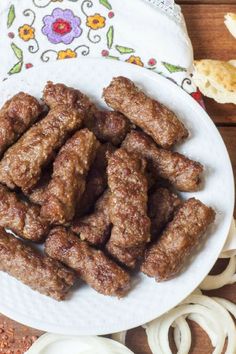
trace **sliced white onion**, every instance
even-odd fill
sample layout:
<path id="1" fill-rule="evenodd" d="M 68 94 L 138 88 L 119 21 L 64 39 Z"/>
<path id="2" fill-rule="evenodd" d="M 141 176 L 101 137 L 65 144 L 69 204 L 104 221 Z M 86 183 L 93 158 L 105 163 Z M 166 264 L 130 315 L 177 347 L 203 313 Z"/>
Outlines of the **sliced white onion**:
<path id="1" fill-rule="evenodd" d="M 25 354 L 69 354 L 109 354 L 135 354 L 132 352 L 128 348 L 117 342 L 107 338 L 98 337 L 94 336 L 64 336 L 52 334 L 47 333 L 39 338 Z"/>
<path id="2" fill-rule="evenodd" d="M 227 310 L 227 308 L 223 307 L 220 303 L 211 298 L 207 296 L 192 295 L 186 300 L 185 301 L 206 306 L 207 309 L 212 309 L 216 315 L 225 335 L 227 336 L 228 340 L 227 348 L 226 353 L 235 353 L 236 351 L 236 330 L 234 322 L 231 317 Z"/>
<path id="3" fill-rule="evenodd" d="M 112 339 L 124 345 L 125 345 L 126 339 L 127 331 L 124 331 L 120 332 L 112 334 Z"/>
<path id="4" fill-rule="evenodd" d="M 191 332 L 188 324 L 183 315 L 182 317 L 177 318 L 175 322 L 174 335 L 174 339 L 178 352 L 178 354 L 183 353 L 188 353 L 190 349 L 191 345 Z"/>
<path id="5" fill-rule="evenodd" d="M 188 317 L 188 319 L 193 321 L 199 325 L 208 335 L 211 341 L 213 347 L 215 347 L 217 344 L 217 337 L 215 332 L 212 328 L 212 323 L 205 317 L 199 314 L 190 314 Z"/>
<path id="6" fill-rule="evenodd" d="M 171 326 L 174 326 L 174 338 L 176 346 L 178 350 L 178 354 L 188 354 L 191 346 L 191 333 L 187 322 L 186 321 L 185 316 L 200 325 L 209 336 L 213 346 L 215 348 L 213 354 L 221 354 L 227 337 L 228 340 L 226 354 L 236 353 L 236 331 L 234 322 L 229 313 L 230 312 L 236 317 L 236 305 L 226 300 L 217 298 L 213 299 L 203 295 L 195 294 L 191 295 L 178 306 L 166 314 L 155 320 L 145 325 L 149 345 L 153 353 L 154 354 L 172 354 L 169 344 L 168 334 Z"/>
<path id="7" fill-rule="evenodd" d="M 222 298 L 214 297 L 213 298 L 213 299 L 229 311 L 234 317 L 236 320 L 236 304 L 233 303 L 228 300 Z"/>
<path id="8" fill-rule="evenodd" d="M 236 281 L 236 274 L 234 274 L 231 279 L 230 284 L 234 284 Z"/>
<path id="9" fill-rule="evenodd" d="M 174 328 L 173 335 L 175 344 L 177 349 L 179 350 L 181 343 L 181 333 L 179 327 L 180 326 L 175 326 Z M 183 317 L 178 318 L 180 319 L 181 318 L 185 320 Z M 191 335 L 191 332 L 190 333 Z"/>
<path id="10" fill-rule="evenodd" d="M 232 256 L 234 257 L 231 257 L 229 263 L 226 268 L 223 272 L 217 275 L 208 275 L 203 281 L 200 285 L 201 290 L 208 290 L 217 289 L 222 287 L 227 284 L 232 284 L 233 275 L 235 274 L 236 268 L 236 256 Z"/>

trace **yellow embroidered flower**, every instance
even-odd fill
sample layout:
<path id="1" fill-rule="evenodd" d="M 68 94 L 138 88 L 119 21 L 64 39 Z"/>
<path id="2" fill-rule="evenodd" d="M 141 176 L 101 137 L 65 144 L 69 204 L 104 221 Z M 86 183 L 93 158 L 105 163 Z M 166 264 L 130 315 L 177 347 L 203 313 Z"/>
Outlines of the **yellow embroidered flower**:
<path id="1" fill-rule="evenodd" d="M 66 49 L 68 50 L 62 50 L 58 52 L 57 58 L 58 60 L 62 59 L 75 58 L 77 57 L 77 53 L 74 51 L 70 49 Z"/>
<path id="2" fill-rule="evenodd" d="M 142 66 L 143 67 L 144 65 L 140 57 L 136 56 L 132 56 L 134 55 L 131 56 L 125 61 L 136 65 Z"/>
<path id="3" fill-rule="evenodd" d="M 32 27 L 26 24 L 22 26 L 18 29 L 19 35 L 20 38 L 25 41 L 28 41 L 35 38 L 35 29 Z"/>
<path id="4" fill-rule="evenodd" d="M 86 25 L 92 29 L 95 30 L 105 27 L 105 24 L 106 18 L 97 13 L 95 15 L 87 17 L 87 21 Z"/>

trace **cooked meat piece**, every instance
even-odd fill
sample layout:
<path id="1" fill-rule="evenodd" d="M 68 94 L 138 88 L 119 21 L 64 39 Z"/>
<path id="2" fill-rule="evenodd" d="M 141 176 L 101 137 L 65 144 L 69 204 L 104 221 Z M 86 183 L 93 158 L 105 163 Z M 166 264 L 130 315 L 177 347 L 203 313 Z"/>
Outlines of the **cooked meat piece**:
<path id="1" fill-rule="evenodd" d="M 7 101 L 1 109 L 0 112 L 0 156 L 4 153 L 6 149 L 14 143 L 15 143 L 18 138 L 36 121 L 43 109 L 42 105 L 37 101 L 37 99 L 25 93 L 20 92 Z"/>
<path id="2" fill-rule="evenodd" d="M 208 226 L 214 221 L 215 213 L 213 209 L 208 207 L 198 200 L 193 198 L 191 198 L 184 203 L 179 209 L 175 215 L 173 220 L 169 223 L 158 241 L 157 241 L 146 250 L 144 260 L 141 269 L 147 276 L 155 277 L 157 281 L 162 281 L 167 280 L 178 274 L 189 257 L 201 240 L 203 235 L 206 231 Z"/>
<path id="3" fill-rule="evenodd" d="M 174 213 L 181 204 L 180 198 L 175 194 L 171 192 L 166 188 L 158 188 L 149 196 L 148 203 L 148 215 L 151 221 L 151 232 L 152 240 L 155 240 L 160 233 L 166 225 L 173 217 Z"/>
<path id="4" fill-rule="evenodd" d="M 32 203 L 43 206 L 42 205 L 46 202 L 47 198 L 47 191 L 48 185 L 51 179 L 51 173 L 48 172 L 50 171 L 44 171 L 42 176 L 39 181 L 34 188 L 30 191 L 26 192 L 27 196 Z"/>
<path id="5" fill-rule="evenodd" d="M 59 105 L 63 104 L 64 105 L 68 105 L 72 107 L 76 108 L 85 112 L 87 116 L 93 115 L 97 110 L 96 106 L 92 103 L 88 97 L 78 90 L 65 85 L 60 83 L 54 84 L 50 81 L 48 81 L 44 89 L 43 94 L 43 100 L 51 109 L 55 108 Z"/>
<path id="6" fill-rule="evenodd" d="M 52 178 L 48 186 L 46 193 L 47 197 L 45 202 L 42 206 L 41 212 L 41 216 L 47 220 L 52 224 L 66 224 L 74 218 L 76 203 L 78 202 L 85 190 L 86 176 L 93 160 L 94 160 L 99 143 L 94 134 L 87 129 L 83 129 L 75 133 L 60 150 L 54 162 Z"/>
<path id="7" fill-rule="evenodd" d="M 107 175 L 106 171 L 108 162 L 108 159 L 115 150 L 114 146 L 108 143 L 107 144 L 103 144 L 98 148 L 96 156 L 87 177 L 85 191 L 80 200 L 77 204 L 76 213 L 76 217 L 79 218 L 83 216 L 89 212 L 92 208 L 99 197 L 100 197 L 107 187 Z"/>
<path id="8" fill-rule="evenodd" d="M 130 124 L 126 117 L 124 117 L 121 113 L 117 112 L 100 112 L 87 96 L 78 90 L 67 86 L 63 84 L 54 84 L 49 81 L 45 87 L 43 97 L 45 103 L 51 108 L 58 106 L 58 104 L 63 104 L 70 105 L 76 108 L 81 109 L 86 113 L 85 122 L 85 127 L 92 131 L 98 139 L 102 142 L 109 142 L 115 145 L 120 145 L 126 135 L 130 130 Z"/>
<path id="9" fill-rule="evenodd" d="M 108 144 L 102 144 L 98 147 L 96 156 L 94 161 L 92 164 L 87 176 L 85 190 L 81 198 L 80 194 L 78 194 L 78 200 L 76 203 L 76 217 L 79 218 L 83 216 L 89 212 L 92 208 L 99 197 L 104 192 L 107 187 L 107 175 L 106 171 L 108 159 L 110 155 L 114 152 L 115 148 L 111 144 L 107 143 Z M 45 171 L 42 177 L 39 182 L 27 196 L 33 203 L 41 205 L 46 202 L 47 196 L 46 191 L 51 178 L 51 174 Z"/>
<path id="10" fill-rule="evenodd" d="M 149 196 L 148 203 L 148 215 L 151 221 L 151 234 L 152 240 L 155 240 L 160 233 L 160 232 L 164 227 L 171 219 L 174 215 L 174 212 L 181 203 L 180 199 L 176 195 L 165 188 L 158 188 L 154 193 Z M 137 263 L 142 257 L 146 247 L 145 243 L 144 245 L 136 247 L 125 248 L 118 246 L 110 239 L 107 244 L 106 248 L 108 252 L 115 260 L 129 268 L 134 269 Z"/>
<path id="11" fill-rule="evenodd" d="M 127 118 L 122 114 L 118 112 L 111 111 L 104 112 L 106 111 L 97 111 L 95 114 L 88 119 L 87 117 L 85 120 L 85 126 L 93 132 L 100 141 L 105 142 L 109 142 L 115 145 L 120 145 L 131 128 L 131 125 Z"/>
<path id="12" fill-rule="evenodd" d="M 98 292 L 105 295 L 115 295 L 119 297 L 124 295 L 129 290 L 130 284 L 130 277 L 128 273 L 107 257 L 106 257 L 102 251 L 96 250 L 89 246 L 87 242 L 81 240 L 73 233 L 59 226 L 51 231 L 45 245 L 45 252 L 51 257 L 65 264 L 76 271 L 80 277 Z"/>
<path id="13" fill-rule="evenodd" d="M 12 189 L 19 186 L 22 190 L 29 190 L 34 187 L 40 178 L 42 169 L 48 164 L 57 150 L 64 142 L 68 135 L 80 127 L 84 117 L 82 111 L 77 110 L 69 106 L 59 106 L 56 108 L 51 110 L 47 116 L 28 130 L 12 147 L 8 149 L 0 163 L 0 182 Z"/>
<path id="14" fill-rule="evenodd" d="M 109 191 L 106 191 L 98 200 L 95 206 L 94 212 L 90 214 L 79 219 L 75 219 L 72 225 L 72 231 L 79 235 L 81 239 L 86 241 L 94 245 L 100 245 L 104 243 L 107 239 L 110 233 L 111 228 L 111 224 L 109 214 Z"/>
<path id="15" fill-rule="evenodd" d="M 0 227 L 8 228 L 9 229 L 22 238 L 36 242 L 40 242 L 44 240 L 46 236 L 49 231 L 49 225 L 44 219 L 40 217 L 40 207 L 21 200 L 18 197 L 15 193 L 10 191 L 4 186 L 0 185 Z"/>
<path id="16" fill-rule="evenodd" d="M 66 268 L 58 262 L 50 258 L 39 253 L 31 247 L 25 244 L 20 240 L 0 229 L 0 270 L 6 272 L 33 289 L 43 294 L 51 297 L 58 301 L 64 299 L 75 281 L 75 274 L 70 270 Z"/>
<path id="17" fill-rule="evenodd" d="M 135 154 L 129 153 L 123 149 L 119 149 L 111 156 L 108 162 L 108 184 L 111 192 L 110 201 L 110 218 L 113 225 L 111 236 L 112 242 L 118 246 L 125 248 L 135 247 L 147 242 L 150 240 L 150 221 L 147 215 L 147 180 L 145 176 L 145 168 L 146 164 L 144 160 L 138 158 Z"/>
<path id="18" fill-rule="evenodd" d="M 133 131 L 129 134 L 128 134 L 122 145 L 127 151 L 136 153 L 148 161 L 148 169 L 152 171 L 158 176 L 168 180 L 177 190 L 189 192 L 199 190 L 200 178 L 203 171 L 203 166 L 199 163 L 191 160 L 181 154 L 158 148 L 154 142 L 144 133 L 136 131 Z"/>
<path id="19" fill-rule="evenodd" d="M 133 269 L 136 267 L 137 263 L 142 257 L 145 250 L 146 246 L 145 244 L 139 246 L 128 248 L 126 248 L 120 247 L 113 243 L 110 239 L 106 245 L 106 249 L 111 257 L 116 261 L 121 264 L 127 267 L 128 268 Z"/>
<path id="20" fill-rule="evenodd" d="M 104 89 L 103 95 L 107 104 L 116 111 L 123 113 L 132 123 L 138 126 L 154 139 L 157 144 L 165 148 L 169 148 L 184 138 L 188 137 L 188 132 L 181 121 L 177 118 L 175 114 L 166 107 L 155 100 L 147 96 L 136 87 L 132 81 L 124 77 L 117 77 L 113 79 L 108 87 Z"/>

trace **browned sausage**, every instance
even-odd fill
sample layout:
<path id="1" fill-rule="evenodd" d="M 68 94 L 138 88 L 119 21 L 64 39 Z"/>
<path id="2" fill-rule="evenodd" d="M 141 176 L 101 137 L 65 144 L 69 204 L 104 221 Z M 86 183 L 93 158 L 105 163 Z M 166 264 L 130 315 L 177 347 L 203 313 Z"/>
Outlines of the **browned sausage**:
<path id="1" fill-rule="evenodd" d="M 122 145 L 124 148 L 130 152 L 135 152 L 148 161 L 148 169 L 155 175 L 166 179 L 177 189 L 181 191 L 185 191 L 187 192 L 199 190 L 200 178 L 203 171 L 203 166 L 199 163 L 191 160 L 181 154 L 158 148 L 154 142 L 144 133 L 136 131 L 133 131 L 129 134 L 128 134 Z"/>
<path id="2" fill-rule="evenodd" d="M 113 109 L 122 113 L 134 124 L 138 126 L 154 139 L 157 144 L 165 148 L 169 148 L 184 138 L 188 137 L 188 132 L 181 121 L 177 117 L 175 114 L 166 107 L 139 90 L 132 81 L 124 77 L 117 77 L 113 79 L 108 87 L 104 89 L 103 95 L 106 102 Z"/>
<path id="3" fill-rule="evenodd" d="M 64 145 L 59 152 L 54 162 L 52 178 L 46 191 L 46 199 L 41 210 L 41 216 L 47 220 L 52 224 L 66 224 L 72 220 L 75 213 L 76 203 L 78 203 L 85 189 L 86 176 L 96 154 L 99 143 L 94 134 L 87 129 L 83 129 L 75 133 Z"/>
<path id="4" fill-rule="evenodd" d="M 40 242 L 44 240 L 46 236 L 49 231 L 49 226 L 47 222 L 40 216 L 40 207 L 21 200 L 19 198 L 15 193 L 10 191 L 4 186 L 0 185 L 0 227 L 8 228 L 16 234 L 21 237 L 35 242 Z"/>
<path id="5" fill-rule="evenodd" d="M 79 235 L 81 239 L 86 241 L 94 245 L 100 245 L 104 243 L 107 239 L 110 233 L 111 228 L 111 224 L 109 214 L 109 191 L 106 191 L 98 200 L 95 205 L 95 209 L 92 213 L 81 218 L 75 220 L 72 225 L 72 231 Z"/>
<path id="6" fill-rule="evenodd" d="M 85 191 L 80 200 L 77 204 L 76 213 L 76 218 L 79 218 L 84 215 L 88 213 L 92 208 L 99 197 L 100 197 L 107 187 L 107 175 L 106 171 L 108 162 L 108 159 L 112 154 L 115 150 L 114 146 L 108 143 L 107 144 L 103 144 L 98 148 L 96 156 L 87 177 Z"/>
<path id="7" fill-rule="evenodd" d="M 157 281 L 162 281 L 167 280 L 178 274 L 189 257 L 201 240 L 203 235 L 207 229 L 208 226 L 214 221 L 215 213 L 213 209 L 205 205 L 197 199 L 191 198 L 184 203 L 179 209 L 175 215 L 173 220 L 169 223 L 159 239 L 145 251 L 145 258 L 144 260 L 141 269 L 147 276 L 155 277 Z"/>
<path id="8" fill-rule="evenodd" d="M 75 282 L 75 274 L 70 270 L 66 268 L 58 262 L 50 258 L 39 253 L 28 245 L 25 245 L 22 241 L 7 233 L 2 229 L 0 227 L 0 270 L 6 272 L 31 288 L 43 294 L 51 297 L 59 301 L 64 299 Z"/>
<path id="9" fill-rule="evenodd" d="M 129 153 L 123 149 L 119 149 L 109 158 L 108 165 L 108 184 L 111 192 L 110 201 L 110 219 L 113 225 L 111 236 L 112 241 L 118 246 L 126 248 L 134 247 L 147 242 L 150 240 L 150 221 L 147 215 L 147 187 L 147 179 L 145 175 L 145 161 L 140 159 L 134 154 Z"/>
<path id="10" fill-rule="evenodd" d="M 59 227 L 52 230 L 51 231 L 45 245 L 45 250 L 48 255 L 53 258 L 60 261 L 76 271 L 81 278 L 98 292 L 105 295 L 115 295 L 119 297 L 124 295 L 128 290 L 130 286 L 130 277 L 128 273 L 107 257 L 106 257 L 102 251 L 96 250 L 89 246 L 85 241 L 81 241 L 75 234 L 61 227 Z"/>
<path id="11" fill-rule="evenodd" d="M 51 110 L 47 116 L 28 130 L 12 147 L 8 149 L 0 163 L 0 182 L 12 189 L 19 186 L 22 190 L 29 190 L 34 187 L 40 178 L 42 170 L 49 162 L 53 157 L 55 151 L 62 146 L 68 135 L 80 127 L 82 123 L 84 116 L 82 112 L 67 106 L 59 106 L 56 108 Z"/>
<path id="12" fill-rule="evenodd" d="M 37 99 L 25 93 L 20 92 L 7 101 L 1 109 L 0 112 L 0 156 L 4 153 L 6 149 L 10 146 L 37 120 L 43 109 L 42 104 L 41 106 Z"/>
<path id="13" fill-rule="evenodd" d="M 51 108 L 55 108 L 59 104 L 63 104 L 70 105 L 78 109 L 82 109 L 86 113 L 85 122 L 85 126 L 95 134 L 98 139 L 102 142 L 109 142 L 115 145 L 119 145 L 123 140 L 130 129 L 130 124 L 126 117 L 124 117 L 121 113 L 117 112 L 103 112 L 98 110 L 97 108 L 85 94 L 78 90 L 59 83 L 55 84 L 49 81 L 45 87 L 44 90 L 43 98 L 46 104 Z"/>
<path id="14" fill-rule="evenodd" d="M 151 232 L 152 240 L 155 240 L 160 234 L 160 233 L 166 225 L 173 217 L 175 212 L 180 206 L 182 202 L 180 198 L 175 194 L 171 192 L 166 188 L 158 188 L 149 196 L 148 203 L 148 214 L 150 218 L 151 222 Z"/>

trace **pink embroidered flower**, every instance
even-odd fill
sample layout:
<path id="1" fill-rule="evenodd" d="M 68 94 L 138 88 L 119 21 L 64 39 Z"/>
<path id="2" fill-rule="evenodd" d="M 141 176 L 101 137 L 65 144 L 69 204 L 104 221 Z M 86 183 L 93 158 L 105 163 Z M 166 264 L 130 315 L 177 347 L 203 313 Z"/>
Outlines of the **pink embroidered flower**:
<path id="1" fill-rule="evenodd" d="M 48 40 L 52 43 L 56 44 L 60 43 L 69 44 L 76 38 L 82 35 L 82 30 L 80 26 L 81 24 L 81 18 L 74 16 L 73 12 L 69 9 L 63 10 L 59 8 L 53 10 L 52 15 L 43 17 L 44 26 L 42 29 L 42 33 L 47 36 Z"/>
<path id="2" fill-rule="evenodd" d="M 31 63 L 27 63 L 26 65 L 25 63 L 25 68 L 28 69 L 33 67 L 33 64 Z"/>
<path id="3" fill-rule="evenodd" d="M 155 66 L 157 63 L 156 59 L 152 58 L 148 61 L 148 65 L 151 66 Z"/>
<path id="4" fill-rule="evenodd" d="M 110 19 L 114 17 L 114 13 L 115 12 L 111 11 L 108 13 L 108 16 Z"/>
<path id="5" fill-rule="evenodd" d="M 109 51 L 107 50 L 102 50 L 101 54 L 103 55 L 101 56 L 107 57 L 109 55 Z"/>

